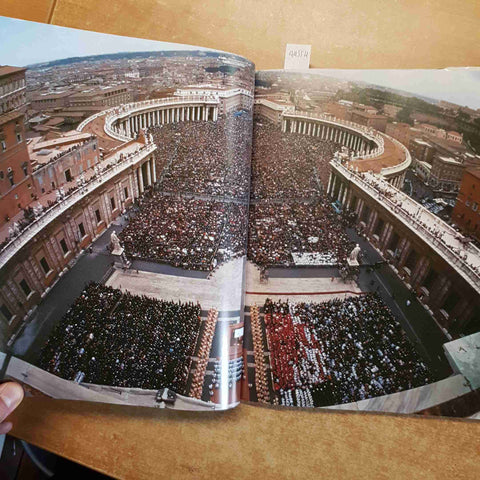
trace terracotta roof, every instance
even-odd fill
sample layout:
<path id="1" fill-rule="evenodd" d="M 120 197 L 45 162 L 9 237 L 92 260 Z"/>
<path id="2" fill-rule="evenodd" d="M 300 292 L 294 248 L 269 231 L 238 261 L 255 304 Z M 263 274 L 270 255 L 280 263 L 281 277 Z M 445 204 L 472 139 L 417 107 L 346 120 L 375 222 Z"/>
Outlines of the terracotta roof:
<path id="1" fill-rule="evenodd" d="M 384 138 L 384 153 L 380 156 L 369 159 L 358 159 L 351 162 L 352 166 L 358 167 L 359 171 L 363 172 L 371 170 L 375 173 L 379 173 L 381 169 L 391 167 L 402 163 L 405 159 L 405 154 L 402 148 L 387 137 L 382 135 Z"/>
<path id="2" fill-rule="evenodd" d="M 0 77 L 1 77 L 13 74 L 14 73 L 18 73 L 26 71 L 26 68 L 15 67 L 11 66 L 5 66 L 0 66 Z"/>

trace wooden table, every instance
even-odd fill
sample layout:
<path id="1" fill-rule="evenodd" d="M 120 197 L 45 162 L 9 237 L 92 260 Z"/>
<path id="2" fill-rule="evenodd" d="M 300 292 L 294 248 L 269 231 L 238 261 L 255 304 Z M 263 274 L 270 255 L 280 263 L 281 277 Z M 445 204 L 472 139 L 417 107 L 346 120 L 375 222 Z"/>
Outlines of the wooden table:
<path id="1" fill-rule="evenodd" d="M 464 420 L 319 411 L 279 410 L 246 405 L 229 412 L 198 414 L 41 399 L 26 399 L 14 415 L 15 426 L 13 434 L 30 442 L 111 475 L 127 479 L 166 478 L 172 479 L 313 478 L 433 478 L 459 479 L 480 477 L 480 424 Z M 405 0 L 396 2 L 372 0 L 301 0 L 289 1 L 273 0 L 177 1 L 142 0 L 1 0 L 0 15 L 85 29 L 217 48 L 243 55 L 255 62 L 258 69 L 282 68 L 285 43 L 312 43 L 311 67 L 366 68 L 438 68 L 448 66 L 480 65 L 480 2 L 472 0 L 462 2 Z"/>

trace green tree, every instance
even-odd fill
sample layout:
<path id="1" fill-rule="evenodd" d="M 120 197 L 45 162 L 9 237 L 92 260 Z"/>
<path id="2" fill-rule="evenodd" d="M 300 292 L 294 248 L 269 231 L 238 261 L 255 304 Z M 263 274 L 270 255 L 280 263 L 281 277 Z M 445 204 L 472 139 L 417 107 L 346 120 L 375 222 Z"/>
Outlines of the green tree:
<path id="1" fill-rule="evenodd" d="M 413 120 L 409 117 L 412 113 L 412 109 L 409 107 L 404 107 L 397 113 L 396 118 L 399 122 L 406 123 L 413 125 Z"/>

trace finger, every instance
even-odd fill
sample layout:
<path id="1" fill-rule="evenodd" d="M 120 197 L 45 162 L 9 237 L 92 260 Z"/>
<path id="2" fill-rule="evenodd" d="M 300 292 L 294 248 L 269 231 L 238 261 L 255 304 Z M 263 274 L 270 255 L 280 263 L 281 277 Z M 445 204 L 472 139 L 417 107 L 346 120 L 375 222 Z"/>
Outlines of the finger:
<path id="1" fill-rule="evenodd" d="M 6 434 L 11 430 L 13 425 L 12 424 L 11 422 L 4 422 L 0 424 L 0 435 L 2 435 Z"/>
<path id="2" fill-rule="evenodd" d="M 19 404 L 22 400 L 24 395 L 23 389 L 18 383 L 12 382 L 8 382 L 0 385 L 0 422 L 2 422 Z"/>

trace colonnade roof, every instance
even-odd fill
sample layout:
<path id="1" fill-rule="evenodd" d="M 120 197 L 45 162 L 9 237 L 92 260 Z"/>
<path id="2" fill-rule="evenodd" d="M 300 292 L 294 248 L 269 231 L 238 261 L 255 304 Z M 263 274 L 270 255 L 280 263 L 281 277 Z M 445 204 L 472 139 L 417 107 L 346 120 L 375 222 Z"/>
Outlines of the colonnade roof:
<path id="1" fill-rule="evenodd" d="M 122 142 L 111 137 L 105 133 L 104 129 L 105 119 L 105 114 L 94 119 L 85 125 L 82 131 L 83 132 L 92 134 L 96 136 L 98 140 L 99 149 L 100 148 L 107 152 L 123 144 Z"/>
<path id="2" fill-rule="evenodd" d="M 355 159 L 352 163 L 360 172 L 370 171 L 380 174 L 382 169 L 394 167 L 403 163 L 406 159 L 407 154 L 404 147 L 398 142 L 393 140 L 392 138 L 378 131 L 353 122 L 344 120 L 318 113 L 296 111 L 294 112 L 286 112 L 283 114 L 284 118 L 288 117 L 293 118 L 298 117 L 298 120 L 303 121 L 319 122 L 338 125 L 339 128 L 350 130 L 355 134 L 359 134 L 363 135 L 364 130 L 366 139 L 371 135 L 376 136 L 380 136 L 384 144 L 384 150 L 382 154 L 377 156 L 363 159 Z"/>
<path id="3" fill-rule="evenodd" d="M 357 174 L 337 161 L 331 161 L 332 167 L 350 181 L 355 184 L 377 201 L 386 209 L 392 212 L 394 216 L 407 225 L 428 245 L 441 256 L 454 268 L 458 271 L 473 288 L 480 292 L 480 250 L 468 241 L 463 235 L 406 194 L 396 188 L 380 177 L 370 173 Z"/>
<path id="4" fill-rule="evenodd" d="M 392 167 L 400 164 L 407 158 L 402 146 L 391 140 L 387 135 L 380 134 L 384 140 L 384 150 L 383 154 L 373 158 L 361 159 L 357 159 L 351 162 L 352 166 L 357 167 L 359 171 L 363 172 L 370 171 L 374 173 L 381 173 L 381 169 Z"/>

